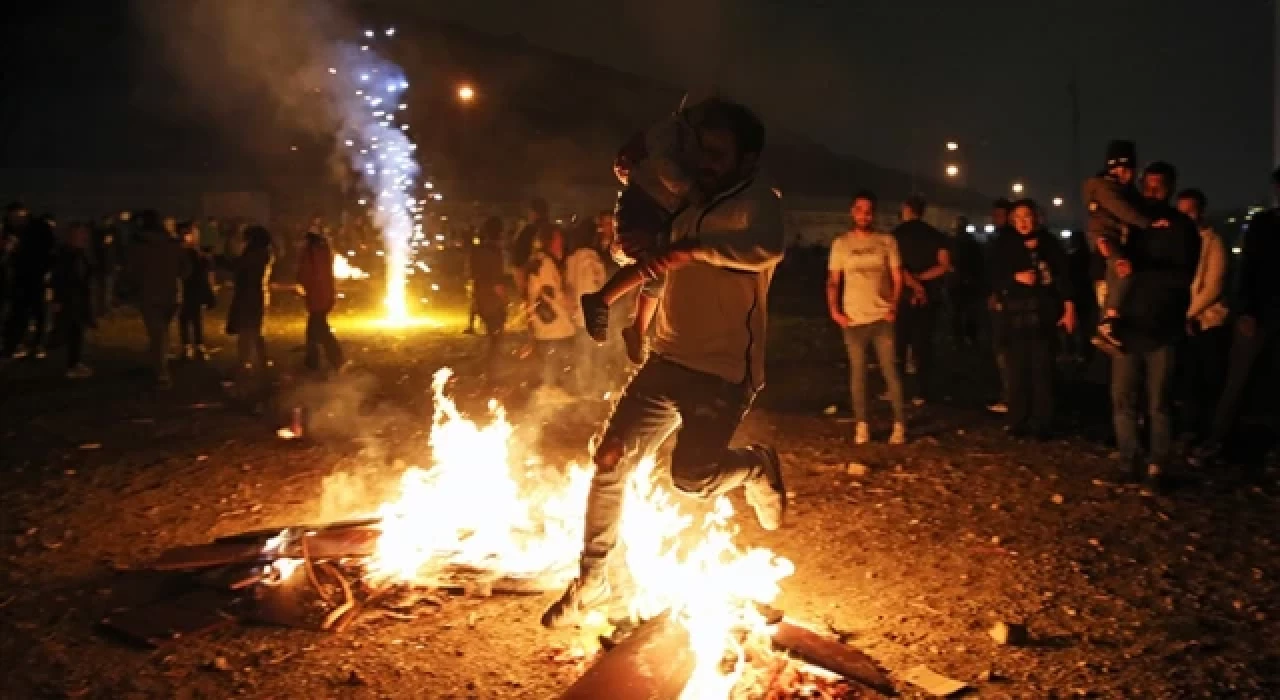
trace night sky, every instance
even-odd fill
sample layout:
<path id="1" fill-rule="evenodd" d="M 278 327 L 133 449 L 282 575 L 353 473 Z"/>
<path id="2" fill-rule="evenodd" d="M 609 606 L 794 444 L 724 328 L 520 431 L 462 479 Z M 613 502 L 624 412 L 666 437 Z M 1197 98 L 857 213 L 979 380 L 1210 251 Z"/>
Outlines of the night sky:
<path id="1" fill-rule="evenodd" d="M 1185 184 L 1203 187 L 1218 207 L 1266 200 L 1271 164 L 1273 0 L 1265 0 L 751 0 L 560 0 L 532 3 L 519 0 L 471 0 L 467 3 L 441 3 L 433 10 L 478 28 L 523 35 L 534 43 L 682 85 L 716 83 L 769 116 L 835 149 L 885 164 L 940 173 L 947 139 L 960 142 L 971 185 L 991 193 L 1007 192 L 1014 179 L 1022 180 L 1033 197 L 1078 196 L 1070 166 L 1069 81 L 1075 63 L 1081 106 L 1080 169 L 1097 169 L 1108 138 L 1136 138 L 1142 160 L 1166 159 L 1179 167 Z M 423 5 L 409 0 L 382 0 L 381 4 Z"/>
<path id="2" fill-rule="evenodd" d="M 947 0 L 543 0 L 471 0 L 466 3 L 430 3 L 419 0 L 360 0 L 383 14 L 413 13 L 453 21 L 495 34 L 521 34 L 532 43 L 683 87 L 713 85 L 753 106 L 770 120 L 844 153 L 937 178 L 948 161 L 944 142 L 957 140 L 966 185 L 993 194 L 1007 193 L 1016 179 L 1036 198 L 1077 197 L 1078 179 L 1099 166 L 1106 141 L 1113 137 L 1135 138 L 1143 160 L 1167 159 L 1181 168 L 1184 184 L 1206 188 L 1214 209 L 1266 201 L 1271 160 L 1274 0 L 985 0 L 976 3 Z M 173 145 L 192 138 L 179 125 L 208 117 L 210 111 L 185 98 L 182 87 L 126 0 L 19 4 L 9 11 L 0 72 L 0 167 L 77 166 L 81 159 L 120 167 L 162 161 Z M 1079 86 L 1081 125 L 1078 170 L 1072 172 L 1069 87 L 1074 64 Z M 111 139 L 129 140 L 129 157 L 120 157 L 122 144 L 104 144 Z"/>

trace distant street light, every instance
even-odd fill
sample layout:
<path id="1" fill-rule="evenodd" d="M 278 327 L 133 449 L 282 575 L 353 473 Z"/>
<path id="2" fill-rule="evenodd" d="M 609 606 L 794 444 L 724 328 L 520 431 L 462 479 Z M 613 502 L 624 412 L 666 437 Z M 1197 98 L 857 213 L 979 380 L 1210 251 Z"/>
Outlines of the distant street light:
<path id="1" fill-rule="evenodd" d="M 1013 193 L 1018 194 L 1022 194 L 1024 190 L 1024 185 L 1020 182 L 1013 183 L 1011 188 Z"/>
<path id="2" fill-rule="evenodd" d="M 959 149 L 959 145 L 956 141 L 950 141 L 945 144 L 948 151 L 955 151 Z"/>
<path id="3" fill-rule="evenodd" d="M 1064 202 L 1063 197 L 1055 197 L 1052 201 L 1054 207 L 1059 207 L 1063 206 Z"/>
<path id="4" fill-rule="evenodd" d="M 475 96 L 475 90 L 471 85 L 463 84 L 457 88 L 457 98 L 464 103 L 468 103 L 474 100 Z"/>
<path id="5" fill-rule="evenodd" d="M 946 166 L 945 172 L 948 177 L 955 177 L 959 175 L 960 170 L 958 166 L 954 164 L 951 164 Z"/>

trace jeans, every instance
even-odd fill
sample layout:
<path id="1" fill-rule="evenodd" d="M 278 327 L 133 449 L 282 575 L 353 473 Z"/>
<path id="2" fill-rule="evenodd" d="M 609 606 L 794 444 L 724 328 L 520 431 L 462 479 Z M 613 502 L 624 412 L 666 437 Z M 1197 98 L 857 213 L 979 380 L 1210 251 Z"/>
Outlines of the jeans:
<path id="1" fill-rule="evenodd" d="M 184 304 L 181 309 L 179 315 L 180 340 L 183 345 L 203 345 L 203 307 L 195 304 L 189 305 Z"/>
<path id="2" fill-rule="evenodd" d="M 1102 303 L 1102 314 L 1104 319 L 1108 313 L 1119 311 L 1123 304 L 1133 279 L 1132 275 L 1125 277 L 1121 277 L 1116 270 L 1117 257 L 1113 256 L 1106 259 L 1105 267 L 1106 275 Z"/>
<path id="3" fill-rule="evenodd" d="M 159 306 L 142 307 L 141 312 L 148 340 L 148 356 L 156 378 L 164 380 L 169 377 L 167 358 L 169 346 L 169 327 L 175 312 L 175 305 Z"/>
<path id="4" fill-rule="evenodd" d="M 896 344 L 898 363 L 904 366 L 908 350 L 912 353 L 916 369 L 916 378 L 914 396 L 922 398 L 931 398 L 934 390 L 933 361 L 933 338 L 936 324 L 937 304 L 931 303 L 917 306 L 904 299 L 900 306 L 896 329 L 897 333 Z"/>
<path id="5" fill-rule="evenodd" d="M 319 369 L 319 356 L 322 350 L 331 368 L 336 369 L 342 367 L 344 360 L 341 348 L 327 320 L 327 312 L 309 312 L 305 334 L 305 365 L 308 369 L 315 370 Z"/>
<path id="6" fill-rule="evenodd" d="M 1225 441 L 1233 426 L 1248 388 L 1250 377 L 1257 361 L 1266 347 L 1274 344 L 1280 324 L 1276 319 L 1270 319 L 1264 324 L 1260 323 L 1252 337 L 1246 337 L 1237 330 L 1233 332 L 1230 350 L 1227 359 L 1227 374 L 1218 403 L 1213 422 L 1211 437 L 1216 443 Z"/>
<path id="7" fill-rule="evenodd" d="M 1002 310 L 992 310 L 990 314 L 991 324 L 991 340 L 995 363 L 1001 388 L 1000 401 L 1007 405 L 1010 401 L 1009 344 L 1009 335 L 1008 322 Z"/>
<path id="8" fill-rule="evenodd" d="M 873 344 L 879 366 L 888 391 L 895 423 L 905 423 L 905 410 L 902 385 L 895 363 L 894 336 L 894 325 L 888 321 L 877 321 L 868 324 L 846 327 L 842 331 L 850 365 L 850 382 L 855 421 L 865 422 L 868 414 L 866 380 L 867 358 L 866 348 L 869 341 Z"/>
<path id="9" fill-rule="evenodd" d="M 1138 428 L 1138 387 L 1145 379 L 1148 411 L 1151 426 L 1149 462 L 1166 466 L 1171 456 L 1172 430 L 1170 405 L 1175 353 L 1174 346 L 1168 345 L 1143 352 L 1131 351 L 1113 359 L 1111 392 L 1115 432 L 1120 455 L 1126 464 L 1133 464 L 1140 455 Z"/>
<path id="10" fill-rule="evenodd" d="M 588 495 L 582 568 L 584 574 L 600 569 L 617 543 L 621 509 L 627 478 L 640 459 L 654 452 L 673 432 L 678 432 L 670 467 L 675 488 L 705 500 L 721 495 L 764 473 L 759 451 L 751 448 L 729 448 L 730 441 L 750 407 L 756 392 L 742 385 L 732 384 L 716 376 L 691 370 L 654 355 L 643 365 L 624 390 L 596 444 L 594 458 L 596 469 Z"/>
<path id="11" fill-rule="evenodd" d="M 1053 413 L 1054 332 L 1041 326 L 1015 327 L 1009 330 L 1007 357 L 1009 424 L 1015 428 L 1028 429 L 1034 432 L 1044 432 L 1051 428 Z"/>

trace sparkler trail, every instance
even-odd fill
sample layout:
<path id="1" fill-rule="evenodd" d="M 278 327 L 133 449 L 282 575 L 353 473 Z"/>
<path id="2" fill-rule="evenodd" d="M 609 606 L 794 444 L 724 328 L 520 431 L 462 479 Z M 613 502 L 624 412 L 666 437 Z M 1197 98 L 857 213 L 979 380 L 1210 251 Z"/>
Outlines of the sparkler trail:
<path id="1" fill-rule="evenodd" d="M 412 320 L 407 305 L 407 277 L 412 260 L 413 243 L 422 238 L 423 202 L 414 196 L 416 179 L 420 171 L 415 154 L 417 147 L 408 134 L 405 95 L 409 84 L 399 67 L 380 56 L 374 47 L 376 42 L 389 40 L 396 35 L 393 27 L 380 32 L 365 30 L 362 43 L 338 46 L 336 65 L 327 70 L 335 78 L 343 123 L 341 139 L 353 166 L 373 196 L 370 212 L 384 239 L 386 270 L 386 322 L 399 325 Z"/>

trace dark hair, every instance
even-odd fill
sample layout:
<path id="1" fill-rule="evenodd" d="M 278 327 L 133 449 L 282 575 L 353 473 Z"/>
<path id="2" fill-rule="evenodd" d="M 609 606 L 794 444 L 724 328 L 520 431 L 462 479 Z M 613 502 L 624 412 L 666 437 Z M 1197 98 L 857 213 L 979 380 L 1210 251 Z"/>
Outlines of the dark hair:
<path id="1" fill-rule="evenodd" d="M 1036 216 L 1039 219 L 1041 212 L 1038 204 L 1032 198 L 1022 198 L 1011 203 L 1010 208 L 1011 212 L 1019 208 L 1029 208 Z"/>
<path id="2" fill-rule="evenodd" d="M 1008 198 L 1001 197 L 993 202 L 992 207 L 994 209 L 999 209 L 1007 212 L 1011 210 L 1012 204 Z"/>
<path id="3" fill-rule="evenodd" d="M 698 125 L 701 129 L 728 130 L 734 134 L 739 154 L 758 154 L 762 152 L 765 144 L 765 127 L 758 117 L 749 109 L 741 104 L 713 97 L 703 105 L 703 113 Z"/>
<path id="4" fill-rule="evenodd" d="M 543 198 L 539 197 L 534 197 L 530 203 L 530 209 L 541 217 L 546 218 L 549 216 L 549 206 L 547 201 Z"/>
<path id="5" fill-rule="evenodd" d="M 1207 198 L 1202 190 L 1195 188 L 1188 188 L 1179 192 L 1176 197 L 1177 200 L 1190 199 L 1196 202 L 1197 208 L 1199 212 L 1203 213 L 1207 207 Z"/>
<path id="6" fill-rule="evenodd" d="M 1145 173 L 1147 175 L 1156 175 L 1164 179 L 1170 191 L 1174 190 L 1177 184 L 1178 174 L 1177 169 L 1173 165 L 1163 161 L 1156 161 L 1147 166 Z"/>
<path id="7" fill-rule="evenodd" d="M 269 248 L 272 243 L 271 235 L 266 228 L 260 225 L 252 225 L 245 230 L 244 235 L 246 245 L 246 249 L 259 248 Z"/>
<path id="8" fill-rule="evenodd" d="M 923 196 L 916 194 L 912 194 L 904 200 L 903 205 L 919 217 L 923 216 L 927 207 L 927 203 Z"/>
<path id="9" fill-rule="evenodd" d="M 878 202 L 877 195 L 872 191 L 868 189 L 863 189 L 855 192 L 851 200 L 851 204 L 855 203 L 859 200 L 866 200 L 871 204 L 873 209 L 877 206 Z"/>

